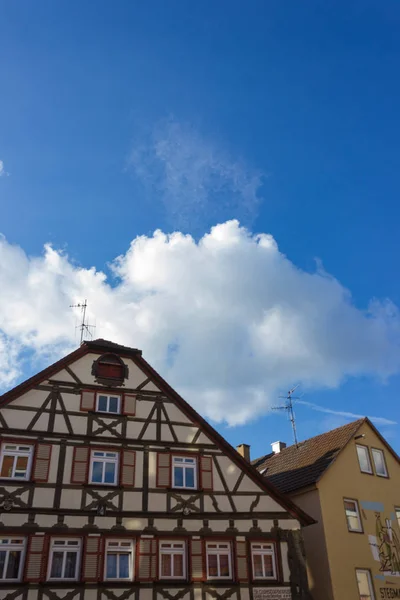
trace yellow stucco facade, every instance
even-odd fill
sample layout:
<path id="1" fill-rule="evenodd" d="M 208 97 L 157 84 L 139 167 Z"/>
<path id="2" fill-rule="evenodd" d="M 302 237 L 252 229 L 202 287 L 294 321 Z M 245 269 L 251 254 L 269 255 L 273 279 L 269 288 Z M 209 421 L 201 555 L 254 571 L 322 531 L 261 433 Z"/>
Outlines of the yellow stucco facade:
<path id="1" fill-rule="evenodd" d="M 395 512 L 400 505 L 400 466 L 397 458 L 370 424 L 366 420 L 315 485 L 291 495 L 292 499 L 304 510 L 319 522 L 303 530 L 307 556 L 310 589 L 314 600 L 374 600 L 390 598 L 400 598 L 400 545 L 399 512 Z M 361 446 L 360 452 L 365 459 L 364 468 L 368 469 L 368 456 L 371 473 L 362 472 L 356 447 Z M 383 470 L 379 463 L 382 454 L 378 451 L 383 452 L 388 477 L 378 475 L 377 470 Z M 346 515 L 345 500 L 347 508 L 352 507 L 354 515 Z M 349 531 L 349 526 L 362 531 Z"/>

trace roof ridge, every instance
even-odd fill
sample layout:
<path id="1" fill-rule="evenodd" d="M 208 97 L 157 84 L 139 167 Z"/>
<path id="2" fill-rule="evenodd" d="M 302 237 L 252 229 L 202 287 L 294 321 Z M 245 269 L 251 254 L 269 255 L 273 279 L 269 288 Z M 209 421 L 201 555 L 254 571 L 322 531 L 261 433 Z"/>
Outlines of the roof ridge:
<path id="1" fill-rule="evenodd" d="M 305 439 L 305 440 L 298 442 L 296 447 L 296 443 L 281 449 L 279 453 L 270 452 L 251 461 L 255 463 L 270 456 L 272 458 L 280 455 L 287 452 L 287 451 L 299 446 L 307 444 L 307 443 L 335 432 L 346 428 L 352 425 L 366 421 L 367 417 L 363 417 L 352 421 L 341 426 L 335 428 L 314 436 Z"/>

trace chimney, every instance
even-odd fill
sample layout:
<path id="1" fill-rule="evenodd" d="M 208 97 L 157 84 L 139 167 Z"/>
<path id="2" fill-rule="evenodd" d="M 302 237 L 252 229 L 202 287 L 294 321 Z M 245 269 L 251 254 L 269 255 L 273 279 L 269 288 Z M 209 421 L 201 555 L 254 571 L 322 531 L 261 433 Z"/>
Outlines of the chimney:
<path id="1" fill-rule="evenodd" d="M 250 445 L 246 444 L 241 444 L 236 447 L 239 454 L 243 457 L 249 462 L 250 462 Z"/>
<path id="2" fill-rule="evenodd" d="M 286 449 L 287 444 L 283 442 L 279 441 L 278 441 L 271 444 L 273 453 L 276 454 L 280 453 L 285 447 Z"/>

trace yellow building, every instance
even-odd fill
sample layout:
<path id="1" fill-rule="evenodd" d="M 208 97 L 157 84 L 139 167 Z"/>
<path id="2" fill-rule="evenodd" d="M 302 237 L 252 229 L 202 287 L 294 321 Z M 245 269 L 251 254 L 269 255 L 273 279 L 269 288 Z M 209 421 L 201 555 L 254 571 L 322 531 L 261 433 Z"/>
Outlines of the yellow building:
<path id="1" fill-rule="evenodd" d="M 303 530 L 310 590 L 314 600 L 373 600 L 400 598 L 400 472 L 399 457 L 368 419 L 364 418 L 290 447 L 280 442 L 272 444 L 273 452 L 252 462 L 260 472 L 281 491 L 287 493 L 294 502 L 318 522 Z"/>

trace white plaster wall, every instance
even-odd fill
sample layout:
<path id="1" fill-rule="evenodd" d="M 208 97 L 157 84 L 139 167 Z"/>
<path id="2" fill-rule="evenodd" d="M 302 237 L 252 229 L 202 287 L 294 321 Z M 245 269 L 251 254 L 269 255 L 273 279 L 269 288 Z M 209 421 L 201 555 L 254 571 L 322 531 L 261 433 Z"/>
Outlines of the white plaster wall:
<path id="1" fill-rule="evenodd" d="M 86 435 L 87 431 L 87 417 L 86 413 L 82 413 L 82 416 L 70 416 L 70 420 L 71 424 L 74 434 L 85 435 Z"/>
<path id="2" fill-rule="evenodd" d="M 149 511 L 166 511 L 167 509 L 167 500 L 165 492 L 163 493 L 149 493 L 149 508 L 148 506 Z"/>
<path id="3" fill-rule="evenodd" d="M 290 580 L 290 571 L 288 561 L 288 546 L 287 542 L 281 542 L 282 567 L 284 581 L 287 582 Z"/>
<path id="4" fill-rule="evenodd" d="M 191 422 L 178 407 L 171 403 L 166 402 L 164 405 L 164 409 L 165 408 L 170 420 L 173 421 L 181 422 L 186 423 L 191 423 Z"/>
<path id="5" fill-rule="evenodd" d="M 138 518 L 123 518 L 122 521 L 122 525 L 128 530 L 137 531 L 141 531 L 146 527 L 147 523 L 147 519 L 143 518 L 142 519 Z"/>
<path id="6" fill-rule="evenodd" d="M 135 441 L 138 437 L 143 427 L 144 423 L 142 422 L 138 422 L 131 418 L 128 418 L 127 425 L 127 439 L 131 441 Z"/>
<path id="7" fill-rule="evenodd" d="M 68 527 L 75 528 L 83 528 L 87 523 L 87 517 L 81 516 L 70 516 L 66 515 L 65 518 L 64 522 Z M 115 519 L 114 521 L 113 525 L 115 523 Z"/>
<path id="8" fill-rule="evenodd" d="M 54 489 L 44 488 L 40 488 L 36 487 L 34 493 L 33 507 L 44 508 L 49 508 L 53 506 L 54 497 L 54 493 L 55 493 Z"/>
<path id="9" fill-rule="evenodd" d="M 151 381 L 142 388 L 143 390 L 147 391 L 156 392 L 160 392 L 160 389 Z"/>
<path id="10" fill-rule="evenodd" d="M 67 411 L 79 412 L 80 410 L 80 401 L 81 397 L 80 394 L 76 394 L 65 392 L 61 393 L 64 403 L 65 407 Z M 58 408 L 62 409 L 61 408 L 61 407 L 58 402 Z"/>
<path id="11" fill-rule="evenodd" d="M 148 416 L 154 405 L 154 401 L 152 400 L 145 400 L 138 398 L 136 404 L 136 417 L 142 418 L 146 419 Z"/>
<path id="12" fill-rule="evenodd" d="M 80 509 L 81 505 L 81 494 L 83 493 L 78 490 L 68 489 L 63 489 L 61 494 L 60 507 L 63 509 Z"/>
<path id="13" fill-rule="evenodd" d="M 142 492 L 130 492 L 124 491 L 123 498 L 123 511 L 140 511 L 142 508 Z"/>
<path id="14" fill-rule="evenodd" d="M 63 477 L 63 484 L 67 484 L 71 483 L 71 471 L 73 452 L 73 447 L 67 445 L 66 450 L 65 463 Z"/>
<path id="15" fill-rule="evenodd" d="M 9 428 L 23 429 L 25 430 L 36 414 L 36 410 L 30 411 L 26 411 L 14 410 L 11 408 L 2 408 L 2 414 Z"/>
<path id="16" fill-rule="evenodd" d="M 154 452 L 149 452 L 149 467 L 148 471 L 149 479 L 149 487 L 151 488 L 155 488 L 156 486 L 156 482 L 157 460 L 157 454 Z"/>
<path id="17" fill-rule="evenodd" d="M 175 426 L 177 425 L 173 426 L 179 442 L 190 443 L 192 443 L 192 441 L 194 437 L 197 432 L 198 428 L 194 427 L 180 426 Z"/>
<path id="18" fill-rule="evenodd" d="M 128 378 L 125 381 L 125 387 L 130 388 L 136 388 L 148 378 L 142 371 L 131 359 L 127 358 L 122 358 L 123 362 L 128 366 L 129 372 Z"/>
<path id="19" fill-rule="evenodd" d="M 142 438 L 144 440 L 155 440 L 156 438 L 156 424 L 152 422 L 147 426 L 147 428 Z"/>

